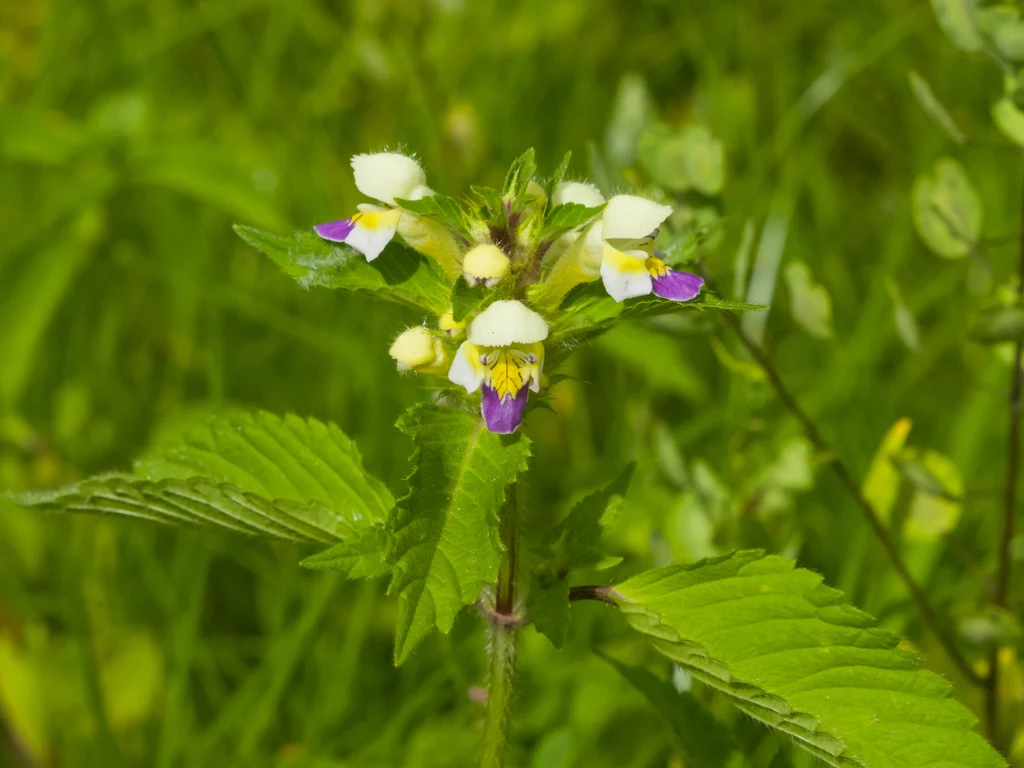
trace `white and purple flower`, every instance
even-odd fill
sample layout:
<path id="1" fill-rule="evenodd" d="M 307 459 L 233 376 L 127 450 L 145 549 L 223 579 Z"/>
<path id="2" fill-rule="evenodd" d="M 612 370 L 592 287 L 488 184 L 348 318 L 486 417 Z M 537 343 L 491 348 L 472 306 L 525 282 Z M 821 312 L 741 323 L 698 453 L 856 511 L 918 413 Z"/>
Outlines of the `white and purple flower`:
<path id="1" fill-rule="evenodd" d="M 398 208 L 396 199 L 417 200 L 435 193 L 426 184 L 426 175 L 416 160 L 400 153 L 385 152 L 353 156 L 351 161 L 357 189 L 364 194 L 379 201 L 383 205 L 359 204 L 357 213 L 346 219 L 315 226 L 314 231 L 322 238 L 336 242 L 343 242 L 362 253 L 369 262 L 377 258 L 399 230 L 403 218 L 418 218 Z"/>
<path id="2" fill-rule="evenodd" d="M 543 341 L 548 337 L 548 325 L 541 316 L 517 300 L 505 300 L 492 303 L 469 326 L 467 339 L 459 348 L 448 374 L 449 381 L 464 387 L 470 395 L 481 389 L 481 411 L 490 432 L 510 435 L 520 426 L 529 391 L 538 392 L 544 359 Z"/>
<path id="3" fill-rule="evenodd" d="M 618 302 L 634 297 L 653 294 L 675 301 L 689 301 L 699 294 L 704 282 L 699 276 L 673 269 L 653 253 L 653 241 L 659 227 L 672 212 L 672 208 L 635 195 L 617 195 L 608 200 L 601 217 L 575 236 L 583 240 L 575 250 L 570 246 L 564 250 L 565 256 L 578 258 L 580 273 L 596 278 L 599 273 L 607 293 Z M 554 203 L 577 203 L 593 207 L 605 202 L 595 186 L 581 182 L 566 182 L 559 185 L 553 196 Z"/>

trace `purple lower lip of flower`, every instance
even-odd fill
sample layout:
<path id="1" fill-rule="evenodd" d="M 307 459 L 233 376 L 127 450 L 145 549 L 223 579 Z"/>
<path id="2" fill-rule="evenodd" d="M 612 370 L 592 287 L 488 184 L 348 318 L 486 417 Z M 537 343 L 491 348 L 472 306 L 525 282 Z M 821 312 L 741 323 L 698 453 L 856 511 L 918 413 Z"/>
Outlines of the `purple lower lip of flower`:
<path id="1" fill-rule="evenodd" d="M 314 226 L 314 230 L 320 237 L 331 241 L 344 242 L 351 232 L 354 226 L 354 224 L 350 218 L 343 220 Z"/>
<path id="2" fill-rule="evenodd" d="M 653 291 L 657 296 L 676 301 L 687 301 L 693 299 L 699 294 L 704 283 L 702 278 L 694 274 L 668 269 L 664 275 L 658 276 L 653 276 Z"/>
<path id="3" fill-rule="evenodd" d="M 485 383 L 482 388 L 481 412 L 484 417 L 489 431 L 500 434 L 510 434 L 516 431 L 521 424 L 523 411 L 527 402 L 529 391 L 527 387 L 522 387 L 515 397 L 508 397 L 501 399 L 495 390 Z"/>

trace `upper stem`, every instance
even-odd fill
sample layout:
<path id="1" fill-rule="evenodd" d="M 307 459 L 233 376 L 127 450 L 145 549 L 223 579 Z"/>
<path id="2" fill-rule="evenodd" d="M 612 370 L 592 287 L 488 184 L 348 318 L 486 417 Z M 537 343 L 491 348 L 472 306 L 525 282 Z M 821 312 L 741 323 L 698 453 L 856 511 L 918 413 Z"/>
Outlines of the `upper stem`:
<path id="1" fill-rule="evenodd" d="M 486 718 L 483 737 L 482 768 L 503 768 L 505 761 L 511 710 L 511 701 L 515 672 L 518 623 L 515 613 L 516 587 L 519 542 L 518 511 L 515 488 L 512 484 L 501 512 L 500 525 L 501 540 L 504 547 L 495 594 L 494 615 L 490 617 L 491 624 L 489 649 L 490 663 Z"/>

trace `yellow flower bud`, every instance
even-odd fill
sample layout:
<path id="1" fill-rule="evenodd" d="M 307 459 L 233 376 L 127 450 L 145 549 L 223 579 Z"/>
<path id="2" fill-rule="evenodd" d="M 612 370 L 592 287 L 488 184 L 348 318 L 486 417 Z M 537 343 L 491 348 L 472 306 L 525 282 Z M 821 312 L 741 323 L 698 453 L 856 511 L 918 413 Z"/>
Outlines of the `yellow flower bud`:
<path id="1" fill-rule="evenodd" d="M 474 248 L 465 255 L 463 262 L 463 271 L 468 281 L 472 284 L 484 283 L 488 286 L 494 285 L 508 272 L 510 264 L 508 257 L 501 249 L 492 244 L 484 244 Z"/>
<path id="2" fill-rule="evenodd" d="M 439 328 L 447 335 L 453 337 L 460 336 L 466 328 L 466 324 L 465 320 L 461 321 L 454 321 L 453 311 L 449 310 L 439 318 Z"/>
<path id="3" fill-rule="evenodd" d="M 403 372 L 422 368 L 426 366 L 437 365 L 443 362 L 444 350 L 440 340 L 434 337 L 429 330 L 421 327 L 414 327 L 408 329 L 398 336 L 389 349 L 389 355 L 396 360 L 398 370 Z"/>

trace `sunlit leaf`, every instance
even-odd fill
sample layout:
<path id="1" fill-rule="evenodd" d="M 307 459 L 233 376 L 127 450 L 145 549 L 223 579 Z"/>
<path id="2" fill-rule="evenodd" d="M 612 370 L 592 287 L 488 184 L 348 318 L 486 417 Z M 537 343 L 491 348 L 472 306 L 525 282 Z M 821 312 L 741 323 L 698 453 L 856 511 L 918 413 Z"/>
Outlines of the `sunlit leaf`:
<path id="1" fill-rule="evenodd" d="M 449 308 L 451 285 L 435 262 L 410 249 L 392 242 L 376 260 L 369 262 L 359 252 L 344 244 L 326 242 L 312 232 L 298 232 L 291 236 L 276 235 L 242 225 L 235 225 L 235 230 L 242 239 L 266 255 L 305 288 L 320 287 L 368 292 L 386 299 L 441 315 Z"/>
<path id="2" fill-rule="evenodd" d="M 983 42 L 977 27 L 976 17 L 978 4 L 978 0 L 930 0 L 938 21 L 952 42 L 960 49 L 967 52 L 976 52 L 982 50 Z"/>
<path id="3" fill-rule="evenodd" d="M 953 530 L 960 519 L 964 487 L 960 472 L 950 459 L 935 451 L 916 449 L 906 449 L 893 459 L 900 471 L 915 487 L 916 491 L 912 499 L 903 531 L 905 539 L 912 542 L 923 542 L 932 541 Z"/>
<path id="4" fill-rule="evenodd" d="M 921 345 L 920 334 L 916 319 L 904 302 L 898 284 L 893 280 L 887 277 L 886 282 L 887 290 L 893 303 L 894 320 L 898 335 L 906 347 L 911 351 L 916 353 L 921 351 Z"/>
<path id="5" fill-rule="evenodd" d="M 489 432 L 479 415 L 455 409 L 423 404 L 406 412 L 397 426 L 413 439 L 413 472 L 409 479 L 410 493 L 399 501 L 389 522 L 389 534 L 394 538 L 389 560 L 395 572 L 390 592 L 399 596 L 399 611 L 395 650 L 396 663 L 402 665 L 435 626 L 445 633 L 451 630 L 459 610 L 476 601 L 483 587 L 496 581 L 499 562 L 498 514 L 505 497 L 505 488 L 525 469 L 529 455 L 529 440 L 522 435 L 504 436 Z"/>
<path id="6" fill-rule="evenodd" d="M 1021 20 L 1020 7 L 1016 5 L 1005 4 L 978 8 L 975 17 L 977 27 L 983 38 L 987 39 L 1001 58 L 1016 64 L 1024 63 L 1024 24 Z"/>
<path id="7" fill-rule="evenodd" d="M 887 432 L 873 458 L 862 486 L 863 495 L 871 504 L 880 520 L 886 523 L 890 520 L 898 496 L 901 476 L 892 460 L 903 448 L 913 423 L 908 418 L 901 418 Z"/>
<path id="8" fill-rule="evenodd" d="M 1006 763 L 974 729 L 975 715 L 949 696 L 951 684 L 921 667 L 920 657 L 898 648 L 898 637 L 876 628 L 873 618 L 842 602 L 842 594 L 822 585 L 820 575 L 794 567 L 792 560 L 748 550 L 687 566 L 676 566 L 645 572 L 609 590 L 608 595 L 617 603 L 633 627 L 651 638 L 654 647 L 702 682 L 722 692 L 743 712 L 794 739 L 795 743 L 836 768 L 933 768 L 938 765 L 962 768 L 1002 768 Z"/>
<path id="9" fill-rule="evenodd" d="M 589 222 L 603 210 L 604 206 L 589 207 L 576 203 L 566 203 L 552 208 L 547 214 L 543 228 L 538 238 L 542 242 L 552 240 L 563 234 L 583 225 Z"/>
<path id="10" fill-rule="evenodd" d="M 396 203 L 402 208 L 438 221 L 454 232 L 463 232 L 466 228 L 465 217 L 461 205 L 457 199 L 445 195 L 435 194 L 426 196 L 418 200 L 396 199 Z"/>
<path id="11" fill-rule="evenodd" d="M 724 186 L 725 153 L 722 145 L 706 127 L 697 125 L 689 126 L 676 132 L 662 125 L 655 125 L 643 134 L 640 142 L 639 159 L 644 168 L 654 181 L 674 191 L 696 190 L 704 195 L 718 195 Z"/>
<path id="12" fill-rule="evenodd" d="M 912 193 L 914 222 L 921 239 L 935 254 L 947 258 L 959 258 L 967 255 L 980 236 L 982 217 L 982 209 L 980 200 L 961 164 L 950 158 L 942 158 L 936 164 L 931 174 L 921 174 L 915 182 Z"/>
<path id="13" fill-rule="evenodd" d="M 1009 139 L 1020 146 L 1024 146 L 1024 113 L 1017 106 L 1012 97 L 1006 96 L 994 104 L 991 110 L 992 118 L 1001 132 Z"/>

